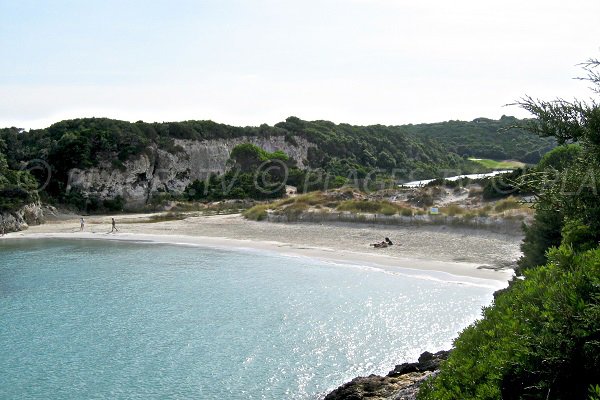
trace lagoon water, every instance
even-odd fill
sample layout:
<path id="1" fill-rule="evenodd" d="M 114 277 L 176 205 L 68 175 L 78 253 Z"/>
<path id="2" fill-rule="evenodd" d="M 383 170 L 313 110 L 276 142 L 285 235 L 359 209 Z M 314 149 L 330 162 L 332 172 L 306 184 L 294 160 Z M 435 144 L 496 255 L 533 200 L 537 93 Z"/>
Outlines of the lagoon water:
<path id="1" fill-rule="evenodd" d="M 396 363 L 415 360 L 422 351 L 448 348 L 459 331 L 479 316 L 482 305 L 490 304 L 497 283 L 475 282 L 451 282 L 370 268 L 339 265 L 308 259 L 246 251 L 225 251 L 206 248 L 145 243 L 52 240 L 0 241 L 0 399 L 77 399 L 88 398 L 125 399 L 317 399 L 354 376 L 388 372 Z"/>

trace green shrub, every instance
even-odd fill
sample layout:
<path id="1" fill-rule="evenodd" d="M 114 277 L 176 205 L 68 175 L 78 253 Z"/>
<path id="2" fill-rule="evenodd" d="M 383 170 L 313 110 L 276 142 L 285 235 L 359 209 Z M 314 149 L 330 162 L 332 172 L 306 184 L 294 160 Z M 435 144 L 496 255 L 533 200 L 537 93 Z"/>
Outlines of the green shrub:
<path id="1" fill-rule="evenodd" d="M 398 210 L 398 208 L 390 204 L 384 204 L 380 206 L 379 213 L 384 215 L 389 216 L 397 214 Z"/>
<path id="2" fill-rule="evenodd" d="M 402 208 L 399 215 L 407 217 L 412 217 L 413 215 L 413 210 L 410 208 Z"/>
<path id="3" fill-rule="evenodd" d="M 396 214 L 400 208 L 394 204 L 387 201 L 380 201 L 358 200 L 347 200 L 340 203 L 337 207 L 337 211 L 347 211 L 355 213 L 376 213 L 390 215 Z"/>
<path id="4" fill-rule="evenodd" d="M 107 199 L 103 201 L 103 206 L 109 211 L 123 211 L 124 205 L 125 205 L 125 201 L 123 197 L 119 195 L 113 199 Z"/>
<path id="5" fill-rule="evenodd" d="M 444 207 L 440 208 L 440 212 L 449 216 L 454 216 L 463 214 L 465 211 L 463 208 L 458 205 L 453 204 L 446 207 Z"/>
<path id="6" fill-rule="evenodd" d="M 510 288 L 497 295 L 494 306 L 483 309 L 483 318 L 464 330 L 454 343 L 455 347 L 447 361 L 443 364 L 439 376 L 425 384 L 419 395 L 418 399 L 547 399 L 585 399 L 590 385 L 599 383 L 600 365 L 600 248 L 577 254 L 567 245 L 549 252 L 550 262 L 545 266 L 526 271 L 524 280 L 515 280 Z"/>
<path id="7" fill-rule="evenodd" d="M 476 216 L 477 215 L 473 212 L 467 212 L 463 217 L 464 220 L 469 221 L 475 218 Z"/>
<path id="8" fill-rule="evenodd" d="M 262 205 L 257 205 L 250 208 L 244 211 L 242 214 L 245 218 L 252 220 L 257 221 L 265 220 L 266 219 L 268 215 L 267 211 L 270 207 L 268 205 L 260 204 Z"/>

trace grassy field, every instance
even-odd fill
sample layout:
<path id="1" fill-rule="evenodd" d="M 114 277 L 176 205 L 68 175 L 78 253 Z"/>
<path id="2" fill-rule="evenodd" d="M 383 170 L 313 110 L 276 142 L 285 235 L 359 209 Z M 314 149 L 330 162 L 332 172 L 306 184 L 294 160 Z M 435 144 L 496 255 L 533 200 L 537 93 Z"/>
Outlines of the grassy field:
<path id="1" fill-rule="evenodd" d="M 488 168 L 496 170 L 513 169 L 524 167 L 526 164 L 519 161 L 498 161 L 490 159 L 482 159 L 470 158 L 469 160 L 476 162 Z"/>

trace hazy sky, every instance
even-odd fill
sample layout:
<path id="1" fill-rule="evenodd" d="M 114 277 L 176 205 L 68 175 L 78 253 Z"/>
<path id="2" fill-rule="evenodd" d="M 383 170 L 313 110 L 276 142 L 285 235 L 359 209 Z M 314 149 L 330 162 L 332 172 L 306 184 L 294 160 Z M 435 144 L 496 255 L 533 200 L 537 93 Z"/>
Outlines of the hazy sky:
<path id="1" fill-rule="evenodd" d="M 541 98 L 589 96 L 586 84 L 572 79 L 581 74 L 576 64 L 592 57 L 600 57 L 600 0 L 407 1 L 401 0 L 217 0 L 211 1 L 163 0 L 0 0 L 0 126 L 43 127 L 62 119 L 89 116 L 151 121 L 206 119 L 237 125 L 273 124 L 291 115 L 310 120 L 321 119 L 358 124 L 400 124 L 486 117 L 499 118 L 502 114 L 526 116 L 518 107 L 502 107 L 526 94 Z"/>

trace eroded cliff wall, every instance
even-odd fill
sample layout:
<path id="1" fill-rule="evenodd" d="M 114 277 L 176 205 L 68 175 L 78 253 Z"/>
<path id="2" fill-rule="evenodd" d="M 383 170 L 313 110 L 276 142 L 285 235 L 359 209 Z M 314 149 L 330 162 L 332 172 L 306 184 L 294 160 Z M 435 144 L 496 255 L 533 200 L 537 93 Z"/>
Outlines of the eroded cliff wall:
<path id="1" fill-rule="evenodd" d="M 0 234 L 19 231 L 26 229 L 31 225 L 37 225 L 43 223 L 44 216 L 40 204 L 36 203 L 32 203 L 24 206 L 15 211 L 7 212 L 0 212 Z"/>
<path id="2" fill-rule="evenodd" d="M 122 167 L 117 167 L 110 161 L 101 162 L 98 167 L 82 170 L 73 168 L 69 173 L 69 180 L 66 191 L 79 190 L 85 195 L 103 200 L 122 196 L 129 208 L 141 207 L 147 203 L 155 192 L 182 193 L 187 186 L 195 180 L 202 180 L 213 174 L 220 174 L 226 171 L 230 154 L 235 146 L 245 143 L 252 143 L 269 152 L 281 150 L 297 162 L 298 167 L 305 167 L 308 149 L 315 145 L 302 138 L 296 137 L 291 141 L 282 136 L 271 137 L 246 137 L 200 141 L 186 140 L 175 140 L 175 145 L 179 150 L 172 153 L 153 146 L 136 159 L 126 161 Z"/>

